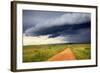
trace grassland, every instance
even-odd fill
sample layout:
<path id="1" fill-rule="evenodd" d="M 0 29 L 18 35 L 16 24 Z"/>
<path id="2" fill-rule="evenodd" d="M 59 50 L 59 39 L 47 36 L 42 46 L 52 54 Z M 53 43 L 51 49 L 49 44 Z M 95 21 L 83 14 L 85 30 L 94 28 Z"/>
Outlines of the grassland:
<path id="1" fill-rule="evenodd" d="M 52 45 L 35 45 L 23 46 L 23 62 L 35 62 L 46 61 L 51 57 L 62 51 L 67 48 L 71 48 L 72 51 L 75 55 L 77 60 L 81 60 L 84 59 L 82 60 L 86 59 L 90 59 L 91 57 L 91 51 L 90 44 L 54 44 Z"/>

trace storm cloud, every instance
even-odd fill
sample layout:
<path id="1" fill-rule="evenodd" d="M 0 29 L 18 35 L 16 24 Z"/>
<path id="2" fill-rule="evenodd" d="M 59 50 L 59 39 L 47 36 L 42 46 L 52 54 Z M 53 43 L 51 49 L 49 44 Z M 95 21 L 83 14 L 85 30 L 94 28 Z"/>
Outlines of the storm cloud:
<path id="1" fill-rule="evenodd" d="M 62 12 L 58 11 L 60 12 L 52 11 L 44 11 L 28 10 L 23 10 L 23 34 L 26 36 L 36 37 L 39 36 L 47 36 L 48 34 L 48 38 L 55 38 L 59 37 L 63 38 L 63 40 L 68 42 L 68 43 L 89 42 L 90 42 L 91 38 L 90 36 L 91 34 L 90 35 L 91 31 L 91 15 L 90 13 L 74 12 Z"/>

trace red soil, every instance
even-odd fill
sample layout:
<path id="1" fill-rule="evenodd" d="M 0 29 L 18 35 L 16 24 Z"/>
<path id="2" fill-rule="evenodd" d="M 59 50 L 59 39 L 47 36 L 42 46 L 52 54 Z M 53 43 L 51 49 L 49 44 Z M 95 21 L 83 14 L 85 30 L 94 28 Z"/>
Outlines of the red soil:
<path id="1" fill-rule="evenodd" d="M 58 61 L 71 60 L 75 60 L 76 59 L 74 53 L 70 50 L 72 49 L 68 48 L 63 51 L 59 53 L 48 59 L 48 61 Z"/>

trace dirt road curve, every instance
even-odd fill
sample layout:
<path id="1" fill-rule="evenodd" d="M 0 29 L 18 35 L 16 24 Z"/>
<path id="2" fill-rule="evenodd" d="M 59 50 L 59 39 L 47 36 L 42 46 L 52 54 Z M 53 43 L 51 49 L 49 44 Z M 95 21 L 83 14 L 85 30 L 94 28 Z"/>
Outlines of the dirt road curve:
<path id="1" fill-rule="evenodd" d="M 48 61 L 58 61 L 71 60 L 75 60 L 76 59 L 74 53 L 70 50 L 72 49 L 68 48 L 63 51 L 59 53 L 48 59 Z"/>

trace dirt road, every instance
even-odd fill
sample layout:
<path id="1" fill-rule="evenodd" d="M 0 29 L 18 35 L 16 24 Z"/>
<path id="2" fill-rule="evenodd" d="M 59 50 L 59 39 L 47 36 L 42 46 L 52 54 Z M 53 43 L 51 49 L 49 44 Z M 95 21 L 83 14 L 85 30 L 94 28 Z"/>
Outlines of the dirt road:
<path id="1" fill-rule="evenodd" d="M 59 53 L 48 59 L 48 61 L 58 61 L 71 60 L 75 60 L 76 59 L 74 54 L 71 50 L 70 48 L 66 48 L 65 50 Z"/>

